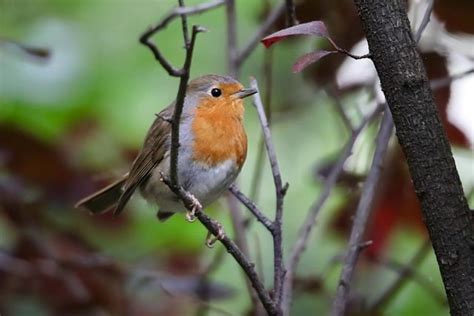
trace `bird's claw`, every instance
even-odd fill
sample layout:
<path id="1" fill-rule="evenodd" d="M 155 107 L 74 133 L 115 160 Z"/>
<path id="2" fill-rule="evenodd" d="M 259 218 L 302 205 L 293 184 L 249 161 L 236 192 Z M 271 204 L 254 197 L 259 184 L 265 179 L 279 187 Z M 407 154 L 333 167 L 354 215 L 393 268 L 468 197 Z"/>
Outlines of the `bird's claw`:
<path id="1" fill-rule="evenodd" d="M 189 212 L 189 210 L 187 211 L 185 216 L 186 220 L 190 223 L 194 222 L 196 219 L 195 212 L 195 208 L 193 207 Z"/>
<path id="2" fill-rule="evenodd" d="M 222 240 L 225 236 L 225 234 L 222 225 L 219 223 L 217 223 L 218 228 L 217 235 L 215 236 L 209 231 L 208 231 L 206 239 L 206 246 L 209 248 L 213 248 L 216 241 L 218 240 Z"/>
<path id="3" fill-rule="evenodd" d="M 192 208 L 186 212 L 186 220 L 189 222 L 194 222 L 196 219 L 195 213 L 199 208 L 199 210 L 202 209 L 202 205 L 201 204 L 195 196 L 191 195 L 192 203 Z"/>

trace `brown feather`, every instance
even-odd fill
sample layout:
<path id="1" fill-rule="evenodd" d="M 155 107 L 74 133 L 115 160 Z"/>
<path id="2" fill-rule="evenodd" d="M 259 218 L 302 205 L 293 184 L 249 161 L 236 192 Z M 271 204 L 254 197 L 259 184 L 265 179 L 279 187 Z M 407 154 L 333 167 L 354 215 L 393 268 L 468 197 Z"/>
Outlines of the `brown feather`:
<path id="1" fill-rule="evenodd" d="M 114 211 L 114 215 L 119 215 L 134 192 L 142 182 L 146 180 L 153 168 L 160 163 L 169 147 L 169 141 L 171 129 L 171 123 L 167 120 L 171 120 L 174 110 L 174 103 L 173 103 L 158 114 L 147 135 L 142 149 L 133 164 L 123 188 L 123 192 Z"/>
<path id="2" fill-rule="evenodd" d="M 77 208 L 84 208 L 95 214 L 103 213 L 107 211 L 117 204 L 117 202 L 122 194 L 122 187 L 126 180 L 127 174 L 123 178 L 113 183 L 89 196 L 86 197 L 78 202 L 75 206 Z"/>

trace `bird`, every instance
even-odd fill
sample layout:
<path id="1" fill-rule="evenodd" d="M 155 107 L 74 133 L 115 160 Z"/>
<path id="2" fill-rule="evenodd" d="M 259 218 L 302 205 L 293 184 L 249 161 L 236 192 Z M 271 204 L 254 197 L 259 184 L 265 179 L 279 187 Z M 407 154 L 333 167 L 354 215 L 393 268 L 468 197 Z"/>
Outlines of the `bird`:
<path id="1" fill-rule="evenodd" d="M 256 93 L 256 89 L 244 87 L 240 82 L 229 76 L 209 74 L 191 80 L 187 85 L 181 118 L 179 124 L 179 140 L 177 170 L 178 184 L 198 200 L 203 208 L 218 199 L 235 180 L 241 170 L 247 156 L 247 136 L 243 125 L 244 111 L 243 99 Z M 157 218 L 163 222 L 176 213 L 185 213 L 188 220 L 193 221 L 193 215 L 184 205 L 177 195 L 173 193 L 163 179 L 170 177 L 171 134 L 173 117 L 176 100 L 167 107 L 157 114 L 145 138 L 142 148 L 133 163 L 129 172 L 111 184 L 79 201 L 75 207 L 86 209 L 95 215 L 112 210 L 114 215 L 120 214 L 133 194 L 138 189 L 143 197 L 149 202 L 158 206 Z"/>

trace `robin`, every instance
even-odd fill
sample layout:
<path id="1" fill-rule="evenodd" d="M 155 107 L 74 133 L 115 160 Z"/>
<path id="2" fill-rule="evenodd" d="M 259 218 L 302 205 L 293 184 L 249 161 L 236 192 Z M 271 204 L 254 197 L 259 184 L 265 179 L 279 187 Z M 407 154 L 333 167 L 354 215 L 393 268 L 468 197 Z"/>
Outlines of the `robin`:
<path id="1" fill-rule="evenodd" d="M 217 75 L 206 75 L 188 82 L 180 125 L 180 142 L 177 167 L 179 184 L 186 190 L 195 196 L 202 206 L 208 205 L 217 199 L 234 181 L 238 175 L 246 158 L 247 148 L 247 138 L 243 124 L 244 107 L 242 99 L 256 93 L 256 89 L 244 89 L 241 83 L 230 77 Z M 78 202 L 75 207 L 82 207 L 96 214 L 114 209 L 114 215 L 119 215 L 136 189 L 140 189 L 141 194 L 146 200 L 159 206 L 157 216 L 161 222 L 178 212 L 186 212 L 186 209 L 180 200 L 163 181 L 163 177 L 169 177 L 170 168 L 171 124 L 175 106 L 174 102 L 158 114 L 147 134 L 142 149 L 133 163 L 130 171 L 117 181 Z M 191 213 L 186 217 L 190 220 Z"/>

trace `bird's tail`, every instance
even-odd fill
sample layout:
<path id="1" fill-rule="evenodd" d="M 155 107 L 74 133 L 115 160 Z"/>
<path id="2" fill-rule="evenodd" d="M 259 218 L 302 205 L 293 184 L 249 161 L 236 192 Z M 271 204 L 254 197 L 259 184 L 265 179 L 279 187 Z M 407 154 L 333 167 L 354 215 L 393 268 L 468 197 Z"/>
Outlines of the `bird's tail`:
<path id="1" fill-rule="evenodd" d="M 122 187 L 128 177 L 124 176 L 123 178 L 96 192 L 91 195 L 84 198 L 78 202 L 75 206 L 77 208 L 84 208 L 95 214 L 100 214 L 108 211 L 112 209 L 117 203 L 119 199 L 122 194 Z"/>

